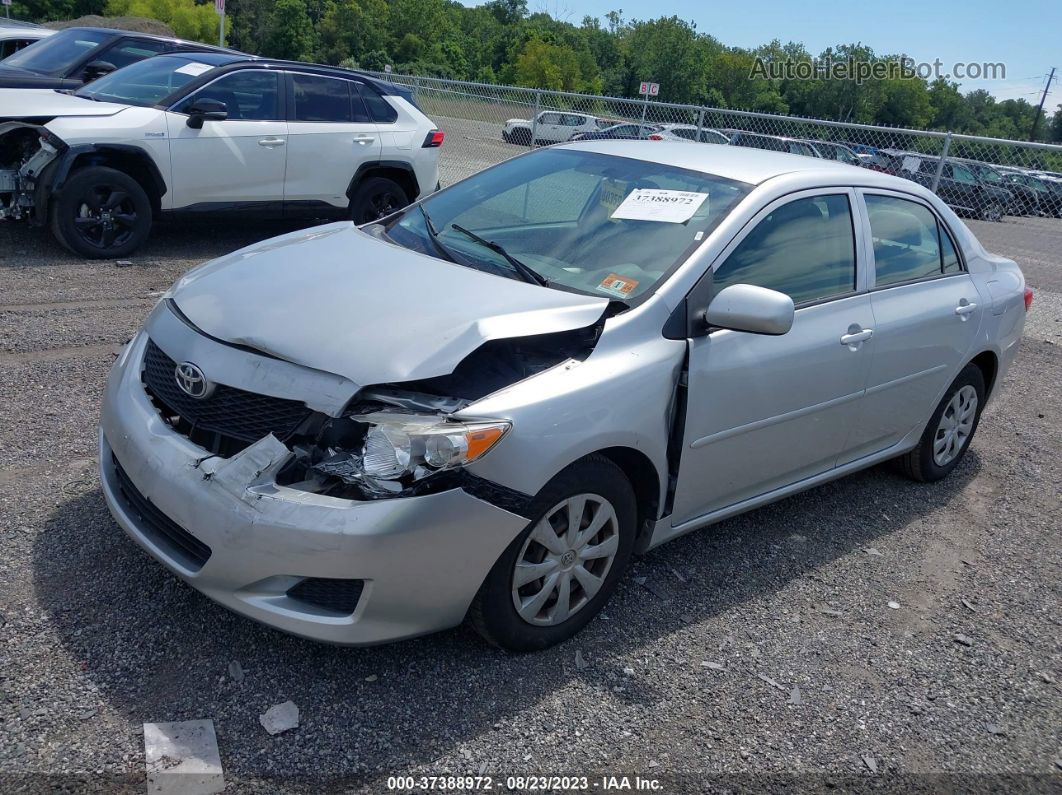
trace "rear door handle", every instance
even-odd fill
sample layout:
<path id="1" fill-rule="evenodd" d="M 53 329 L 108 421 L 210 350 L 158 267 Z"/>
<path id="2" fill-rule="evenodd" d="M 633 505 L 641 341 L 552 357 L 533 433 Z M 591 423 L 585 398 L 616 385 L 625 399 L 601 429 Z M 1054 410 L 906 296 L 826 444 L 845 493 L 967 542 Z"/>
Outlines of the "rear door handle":
<path id="1" fill-rule="evenodd" d="M 269 137 L 265 138 L 259 139 L 258 143 L 260 146 L 272 148 L 273 147 L 283 146 L 285 142 L 284 138 L 274 137 Z"/>
<path id="2" fill-rule="evenodd" d="M 864 329 L 860 331 L 848 333 L 840 337 L 840 344 L 851 346 L 855 346 L 869 339 L 873 336 L 873 329 Z"/>
<path id="3" fill-rule="evenodd" d="M 971 302 L 961 303 L 956 307 L 954 311 L 957 316 L 964 316 L 969 314 L 976 310 L 978 304 Z"/>

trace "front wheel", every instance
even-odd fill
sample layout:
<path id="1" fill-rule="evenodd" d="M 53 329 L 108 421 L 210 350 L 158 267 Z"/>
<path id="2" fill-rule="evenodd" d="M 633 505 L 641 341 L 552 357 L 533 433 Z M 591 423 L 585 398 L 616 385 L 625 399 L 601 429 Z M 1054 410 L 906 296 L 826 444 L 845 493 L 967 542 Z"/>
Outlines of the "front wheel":
<path id="1" fill-rule="evenodd" d="M 371 177 L 361 182 L 355 190 L 350 203 L 350 218 L 357 225 L 367 224 L 381 219 L 407 206 L 410 200 L 403 188 L 391 179 L 384 177 Z"/>
<path id="2" fill-rule="evenodd" d="M 51 223 L 53 234 L 68 250 L 87 258 L 119 258 L 131 253 L 142 244 L 149 234 L 152 222 L 151 202 L 143 189 L 131 176 L 112 168 L 101 166 L 93 166 L 76 171 L 65 184 L 52 209 Z"/>
<path id="3" fill-rule="evenodd" d="M 499 558 L 478 592 L 469 613 L 470 622 L 483 637 L 495 645 L 513 651 L 532 651 L 546 648 L 570 638 L 591 621 L 611 596 L 631 558 L 636 530 L 637 510 L 633 489 L 620 467 L 604 456 L 594 455 L 568 467 L 547 484 L 534 500 L 531 509 L 532 521 Z"/>
<path id="4" fill-rule="evenodd" d="M 985 383 L 981 370 L 975 364 L 967 364 L 943 396 L 915 448 L 898 459 L 901 469 L 911 478 L 919 481 L 930 482 L 942 479 L 956 467 L 966 452 L 976 431 L 985 399 Z"/>

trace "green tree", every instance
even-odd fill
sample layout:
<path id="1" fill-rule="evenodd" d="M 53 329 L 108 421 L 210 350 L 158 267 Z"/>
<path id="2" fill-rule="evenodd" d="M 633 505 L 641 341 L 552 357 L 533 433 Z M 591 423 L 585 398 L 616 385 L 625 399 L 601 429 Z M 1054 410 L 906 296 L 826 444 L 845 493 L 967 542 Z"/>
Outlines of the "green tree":
<path id="1" fill-rule="evenodd" d="M 583 89 L 583 80 L 575 52 L 569 48 L 550 44 L 536 38 L 525 44 L 514 65 L 515 76 L 518 84 L 524 86 L 554 90 L 577 91 Z"/>
<path id="2" fill-rule="evenodd" d="M 696 102 L 703 97 L 707 87 L 707 62 L 705 49 L 698 39 L 694 25 L 674 16 L 646 22 L 633 22 L 624 36 L 628 64 L 625 91 L 630 96 L 635 96 L 640 81 L 652 81 L 660 84 L 659 100 L 686 103 Z"/>
<path id="3" fill-rule="evenodd" d="M 389 50 L 389 7 L 385 0 L 338 0 L 325 14 L 318 27 L 319 37 L 318 60 L 334 65 L 347 58 L 359 60 L 369 52 Z"/>
<path id="4" fill-rule="evenodd" d="M 108 16 L 132 16 L 156 19 L 169 25 L 178 37 L 197 41 L 217 43 L 218 38 L 218 17 L 212 5 L 198 4 L 193 0 L 108 0 L 105 11 Z"/>
<path id="5" fill-rule="evenodd" d="M 314 29 L 309 17 L 305 0 L 277 0 L 268 24 L 264 45 L 264 54 L 277 58 L 297 60 L 310 60 L 314 51 Z"/>

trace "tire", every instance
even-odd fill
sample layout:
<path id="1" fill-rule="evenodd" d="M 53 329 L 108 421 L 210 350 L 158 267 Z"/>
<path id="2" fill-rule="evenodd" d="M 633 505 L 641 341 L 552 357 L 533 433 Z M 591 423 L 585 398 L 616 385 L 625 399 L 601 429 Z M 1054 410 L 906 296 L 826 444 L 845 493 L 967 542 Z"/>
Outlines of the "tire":
<path id="1" fill-rule="evenodd" d="M 503 130 L 502 134 L 502 138 L 503 142 L 508 143 L 512 143 L 512 140 L 508 132 Z"/>
<path id="2" fill-rule="evenodd" d="M 529 130 L 522 128 L 516 128 L 510 135 L 510 141 L 515 144 L 525 146 L 531 146 L 531 134 Z"/>
<path id="3" fill-rule="evenodd" d="M 618 466 L 603 455 L 592 455 L 564 469 L 539 492 L 532 502 L 531 514 L 534 518 L 494 564 L 469 609 L 469 622 L 489 643 L 509 651 L 522 652 L 542 650 L 572 637 L 596 616 L 612 594 L 629 563 L 634 545 L 637 523 L 637 504 L 631 484 Z M 582 506 L 581 521 L 589 528 L 596 519 L 604 522 L 594 535 L 577 540 L 574 547 L 560 534 L 555 535 L 553 553 L 536 539 L 567 525 L 569 508 Z M 532 567 L 542 567 L 543 576 L 515 588 L 517 564 L 534 573 Z M 569 582 L 567 619 L 558 616 L 564 579 Z M 516 599 L 526 604 L 526 618 L 517 610 Z M 544 600 L 537 606 L 535 597 L 548 589 Z M 592 549 L 600 554 L 591 558 L 584 553 Z M 593 583 L 591 592 L 583 588 L 583 582 Z M 615 549 L 610 559 L 605 552 Z"/>
<path id="4" fill-rule="evenodd" d="M 132 177 L 118 170 L 103 166 L 91 166 L 76 171 L 67 181 L 53 205 L 51 213 L 51 226 L 53 233 L 62 245 L 75 254 L 91 259 L 118 258 L 131 254 L 146 240 L 152 225 L 152 207 L 146 192 Z"/>
<path id="5" fill-rule="evenodd" d="M 349 209 L 351 220 L 357 225 L 367 224 L 381 219 L 407 206 L 411 201 L 403 188 L 397 182 L 385 177 L 369 177 L 359 183 L 351 199 Z"/>
<path id="6" fill-rule="evenodd" d="M 929 421 L 917 446 L 896 460 L 901 470 L 910 478 L 923 482 L 932 482 L 942 479 L 956 467 L 965 454 L 976 432 L 985 400 L 985 384 L 981 370 L 975 364 L 968 364 L 961 372 L 945 393 Z M 938 456 L 934 448 L 941 440 L 942 433 L 947 438 L 945 414 L 962 416 L 962 395 L 976 398 L 964 437 L 959 433 L 953 435 L 955 442 L 949 456 Z"/>
<path id="7" fill-rule="evenodd" d="M 998 222 L 1003 220 L 1003 209 L 1001 204 L 997 202 L 991 202 L 983 207 L 980 212 L 980 216 L 981 220 Z"/>

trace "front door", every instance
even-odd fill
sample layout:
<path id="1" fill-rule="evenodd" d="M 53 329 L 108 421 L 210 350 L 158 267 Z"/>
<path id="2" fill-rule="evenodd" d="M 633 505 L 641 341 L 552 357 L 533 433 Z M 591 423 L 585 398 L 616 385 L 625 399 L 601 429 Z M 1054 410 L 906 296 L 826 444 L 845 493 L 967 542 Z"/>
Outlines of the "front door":
<path id="1" fill-rule="evenodd" d="M 171 148 L 171 189 L 164 200 L 170 208 L 179 209 L 197 205 L 214 205 L 229 209 L 275 205 L 278 212 L 282 209 L 289 126 L 283 117 L 278 72 L 255 69 L 236 72 L 221 77 L 182 100 L 166 114 Z M 209 98 L 225 103 L 228 115 L 225 121 L 205 121 L 200 130 L 187 126 L 187 108 L 198 98 Z"/>
<path id="2" fill-rule="evenodd" d="M 873 244 L 872 304 L 875 334 L 868 351 L 867 391 L 844 458 L 851 460 L 889 448 L 914 432 L 922 431 L 941 395 L 967 359 L 977 336 L 984 304 L 969 274 L 965 271 L 947 229 L 926 204 L 909 196 L 863 191 Z"/>
<path id="3" fill-rule="evenodd" d="M 778 201 L 759 215 L 746 235 L 728 248 L 712 276 L 714 292 L 740 282 L 783 291 L 792 297 L 797 308 L 792 329 L 783 336 L 766 336 L 719 329 L 690 340 L 687 413 L 673 517 L 677 525 L 830 470 L 842 451 L 863 391 L 867 346 L 875 334 L 869 296 L 860 284 L 853 209 L 854 191 L 839 190 L 829 194 L 806 194 Z"/>

